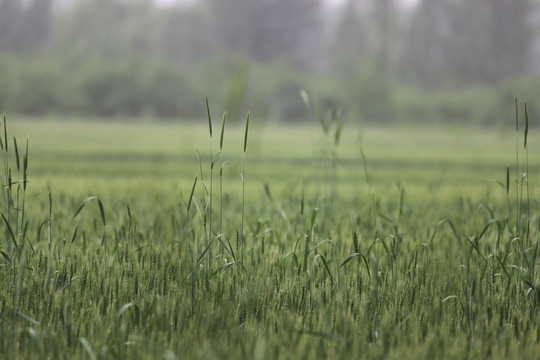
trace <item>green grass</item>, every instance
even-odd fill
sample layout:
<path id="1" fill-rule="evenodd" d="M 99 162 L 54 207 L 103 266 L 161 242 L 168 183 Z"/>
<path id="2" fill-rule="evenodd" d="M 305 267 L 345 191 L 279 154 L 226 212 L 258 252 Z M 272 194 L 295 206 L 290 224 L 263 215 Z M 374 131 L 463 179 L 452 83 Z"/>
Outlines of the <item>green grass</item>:
<path id="1" fill-rule="evenodd" d="M 261 126 L 253 116 L 246 150 L 245 125 L 226 125 L 223 138 L 212 137 L 214 152 L 211 156 L 207 118 L 196 124 L 159 123 L 62 122 L 8 119 L 9 162 L 13 181 L 18 179 L 12 136 L 16 135 L 22 160 L 24 139 L 29 138 L 28 189 L 3 187 L 0 210 L 11 227 L 0 242 L 0 358 L 205 358 L 414 358 L 536 358 L 540 352 L 540 276 L 537 251 L 538 221 L 540 132 L 529 128 L 527 178 L 516 182 L 516 147 L 511 121 L 506 132 L 444 128 L 369 128 L 361 130 L 345 123 L 339 144 L 331 145 L 337 160 L 328 161 L 328 138 L 317 126 Z M 212 188 L 213 204 L 210 208 L 210 163 L 214 156 L 214 181 L 220 168 L 220 185 Z M 525 155 L 521 130 L 519 134 L 519 177 Z M 366 181 L 359 140 L 359 133 L 371 183 Z M 506 188 L 507 165 L 510 169 L 510 192 Z M 213 216 L 212 233 L 208 222 L 210 210 Z M 522 214 L 516 221 L 516 204 Z"/>

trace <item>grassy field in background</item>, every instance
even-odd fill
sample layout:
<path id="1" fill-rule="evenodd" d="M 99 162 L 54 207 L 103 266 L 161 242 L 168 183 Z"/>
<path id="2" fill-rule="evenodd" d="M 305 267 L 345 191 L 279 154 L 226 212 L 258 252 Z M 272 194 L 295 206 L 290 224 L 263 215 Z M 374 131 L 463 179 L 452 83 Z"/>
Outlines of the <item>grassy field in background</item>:
<path id="1" fill-rule="evenodd" d="M 198 124 L 164 123 L 134 123 L 23 121 L 13 119 L 9 124 L 11 132 L 20 140 L 30 138 L 32 182 L 40 189 L 45 184 L 78 194 L 82 187 L 85 191 L 106 192 L 106 188 L 128 188 L 144 182 L 160 182 L 149 191 L 188 189 L 198 172 L 197 149 L 200 153 L 203 164 L 209 162 L 210 145 L 206 120 Z M 515 166 L 515 138 L 510 124 L 507 132 L 477 129 L 472 130 L 445 128 L 363 128 L 346 124 L 337 152 L 340 191 L 344 195 L 358 194 L 366 185 L 364 169 L 359 149 L 361 144 L 364 148 L 369 172 L 376 187 L 385 187 L 399 181 L 408 189 L 437 194 L 439 188 L 452 190 L 455 195 L 476 196 L 481 189 L 487 191 L 495 188 L 485 184 L 490 180 L 505 180 L 507 166 Z M 262 190 L 262 184 L 266 181 L 279 188 L 289 188 L 290 183 L 303 182 L 316 185 L 324 172 L 324 136 L 316 125 L 281 126 L 277 125 L 260 126 L 255 119 L 250 133 L 248 161 L 250 181 L 247 186 L 254 191 Z M 239 182 L 243 135 L 242 126 L 226 126 L 223 156 L 228 160 L 223 173 L 229 178 L 228 185 L 235 189 Z M 540 150 L 540 144 L 534 139 L 540 135 L 532 132 L 529 144 L 532 154 Z M 537 176 L 539 160 L 531 157 L 532 176 Z"/>
<path id="2" fill-rule="evenodd" d="M 6 235 L 0 243 L 0 357 L 9 358 L 312 358 L 536 358 L 540 352 L 540 276 L 538 255 L 540 131 L 528 132 L 528 165 L 524 164 L 523 134 L 520 128 L 518 140 L 519 170 L 516 174 L 516 137 L 511 120 L 507 131 L 451 128 L 364 128 L 345 123 L 338 145 L 316 125 L 265 125 L 252 118 L 249 130 L 245 167 L 245 204 L 242 200 L 242 167 L 244 125 L 226 125 L 221 159 L 219 155 L 219 120 L 214 118 L 211 150 L 207 123 L 94 122 L 7 118 L 9 152 L 1 151 L 12 170 L 11 205 L 5 185 L 0 208 Z M 21 159 L 26 138 L 29 142 L 27 191 L 21 190 L 11 137 L 16 135 Z M 222 193 L 220 189 L 220 166 L 223 162 Z M 1 167 L 4 184 L 8 167 Z M 245 242 L 245 256 L 242 260 L 242 238 Z M 212 175 L 210 150 L 215 159 Z M 245 214 L 243 235 L 241 231 L 243 209 Z M 190 198 L 195 176 L 198 181 Z M 529 169 L 522 181 L 522 169 Z"/>

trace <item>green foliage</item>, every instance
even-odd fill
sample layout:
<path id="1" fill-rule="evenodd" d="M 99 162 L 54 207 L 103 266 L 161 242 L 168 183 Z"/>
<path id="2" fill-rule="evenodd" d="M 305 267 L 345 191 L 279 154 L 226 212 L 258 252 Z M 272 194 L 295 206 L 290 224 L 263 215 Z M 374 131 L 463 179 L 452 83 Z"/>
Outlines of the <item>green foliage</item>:
<path id="1" fill-rule="evenodd" d="M 170 65 L 150 62 L 139 63 L 135 61 L 126 63 L 122 62 L 111 63 L 103 62 L 96 63 L 82 68 L 82 72 L 79 85 L 81 94 L 86 101 L 81 112 L 96 113 L 106 116 L 115 115 L 130 115 L 153 114 L 166 117 L 176 117 L 180 112 L 185 116 L 192 116 L 199 113 L 195 108 L 194 90 L 188 78 L 184 76 L 182 72 Z"/>
<path id="2" fill-rule="evenodd" d="M 499 97 L 496 89 L 487 88 L 483 88 L 463 90 L 451 90 L 432 92 L 406 88 L 396 91 L 395 96 L 395 105 L 396 121 L 403 122 L 459 124 L 492 125 L 500 124 L 508 120 L 498 114 L 502 106 L 499 102 Z"/>
<path id="3" fill-rule="evenodd" d="M 61 65 L 52 61 L 42 60 L 38 61 L 30 60 L 22 60 L 8 56 L 0 60 L 0 75 L 3 79 L 2 90 L 0 90 L 0 106 L 4 106 L 7 111 L 22 111 L 29 114 L 46 114 L 67 104 L 63 97 L 65 94 L 65 85 Z"/>
<path id="4" fill-rule="evenodd" d="M 33 114 L 55 113 L 74 114 L 72 113 L 106 116 L 115 116 L 130 115 L 141 116 L 150 115 L 162 117 L 175 117 L 181 114 L 186 117 L 192 117 L 201 113 L 196 87 L 192 85 L 192 79 L 177 67 L 169 63 L 153 61 L 138 61 L 134 59 L 127 59 L 120 61 L 106 61 L 90 60 L 76 64 L 71 64 L 67 61 L 47 60 L 27 60 L 8 57 L 0 62 L 0 75 L 4 80 L 0 96 L 0 103 L 10 112 Z"/>
<path id="5" fill-rule="evenodd" d="M 339 90 L 338 97 L 344 103 L 348 105 L 353 113 L 361 117 L 361 119 L 369 122 L 380 123 L 390 122 L 399 118 L 399 114 L 394 114 L 394 87 L 389 81 L 387 77 L 380 74 L 377 63 L 369 63 L 352 71 L 341 73 L 343 88 Z"/>

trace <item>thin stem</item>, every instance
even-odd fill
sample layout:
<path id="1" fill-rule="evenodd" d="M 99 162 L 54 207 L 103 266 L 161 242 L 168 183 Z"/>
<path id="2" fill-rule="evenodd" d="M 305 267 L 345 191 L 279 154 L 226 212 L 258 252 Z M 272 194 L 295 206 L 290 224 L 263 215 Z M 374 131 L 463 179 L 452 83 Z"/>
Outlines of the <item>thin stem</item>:
<path id="1" fill-rule="evenodd" d="M 515 98 L 515 126 L 516 154 L 516 230 L 515 237 L 519 237 L 520 227 L 519 228 L 520 208 L 519 193 L 519 189 L 521 182 L 519 174 L 519 139 L 518 128 L 519 118 L 518 113 L 517 98 Z"/>
<path id="2" fill-rule="evenodd" d="M 220 209 L 219 230 L 219 234 L 223 234 L 222 229 L 223 209 L 223 189 L 222 182 L 223 176 L 222 171 L 223 173 L 223 166 L 222 155 L 220 152 L 220 177 L 219 182 L 220 202 Z M 219 255 L 222 255 L 222 245 L 220 241 L 219 246 Z"/>
<path id="3" fill-rule="evenodd" d="M 241 252 L 241 259 L 242 265 L 244 260 L 244 230 L 243 232 L 244 225 L 244 221 L 245 199 L 245 162 L 247 146 L 248 133 L 250 118 L 250 114 L 248 111 L 245 129 L 244 139 L 243 154 L 242 177 L 242 205 L 241 228 L 240 240 Z"/>
<path id="4" fill-rule="evenodd" d="M 210 159 L 211 163 L 210 170 L 210 183 L 209 204 L 209 211 L 208 209 L 209 217 L 209 230 L 207 238 L 207 247 L 210 243 L 210 239 L 211 239 L 213 235 L 212 230 L 212 201 L 213 195 L 212 197 L 213 187 L 213 157 L 212 140 L 212 136 L 210 136 Z M 208 249 L 208 264 L 209 264 L 211 257 L 211 249 Z"/>
<path id="5" fill-rule="evenodd" d="M 241 252 L 241 261 L 243 264 L 244 258 L 244 239 L 243 235 L 244 231 L 244 221 L 245 199 L 245 151 L 243 155 L 242 176 L 242 205 L 241 226 L 240 238 Z"/>

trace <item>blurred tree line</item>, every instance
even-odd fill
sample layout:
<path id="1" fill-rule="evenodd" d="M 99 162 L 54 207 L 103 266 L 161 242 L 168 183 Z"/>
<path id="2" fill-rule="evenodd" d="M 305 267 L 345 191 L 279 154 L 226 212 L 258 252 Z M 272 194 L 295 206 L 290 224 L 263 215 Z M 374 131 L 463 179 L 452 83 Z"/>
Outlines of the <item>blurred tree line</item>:
<path id="1" fill-rule="evenodd" d="M 368 121 L 457 121 L 490 124 L 502 121 L 501 113 L 511 114 L 514 94 L 540 104 L 540 81 L 537 76 L 540 66 L 536 59 L 540 49 L 538 0 L 418 0 L 414 6 L 406 0 L 350 0 L 340 7 L 319 0 L 199 0 L 167 6 L 148 0 L 0 0 L 0 108 L 10 112 L 34 114 L 54 113 L 117 116 L 197 117 L 202 115 L 204 93 L 208 94 L 213 104 L 227 110 L 232 118 L 238 118 L 248 107 L 256 116 L 291 121 L 308 117 L 298 92 L 303 88 L 318 95 L 322 105 L 339 107 L 352 117 Z"/>

